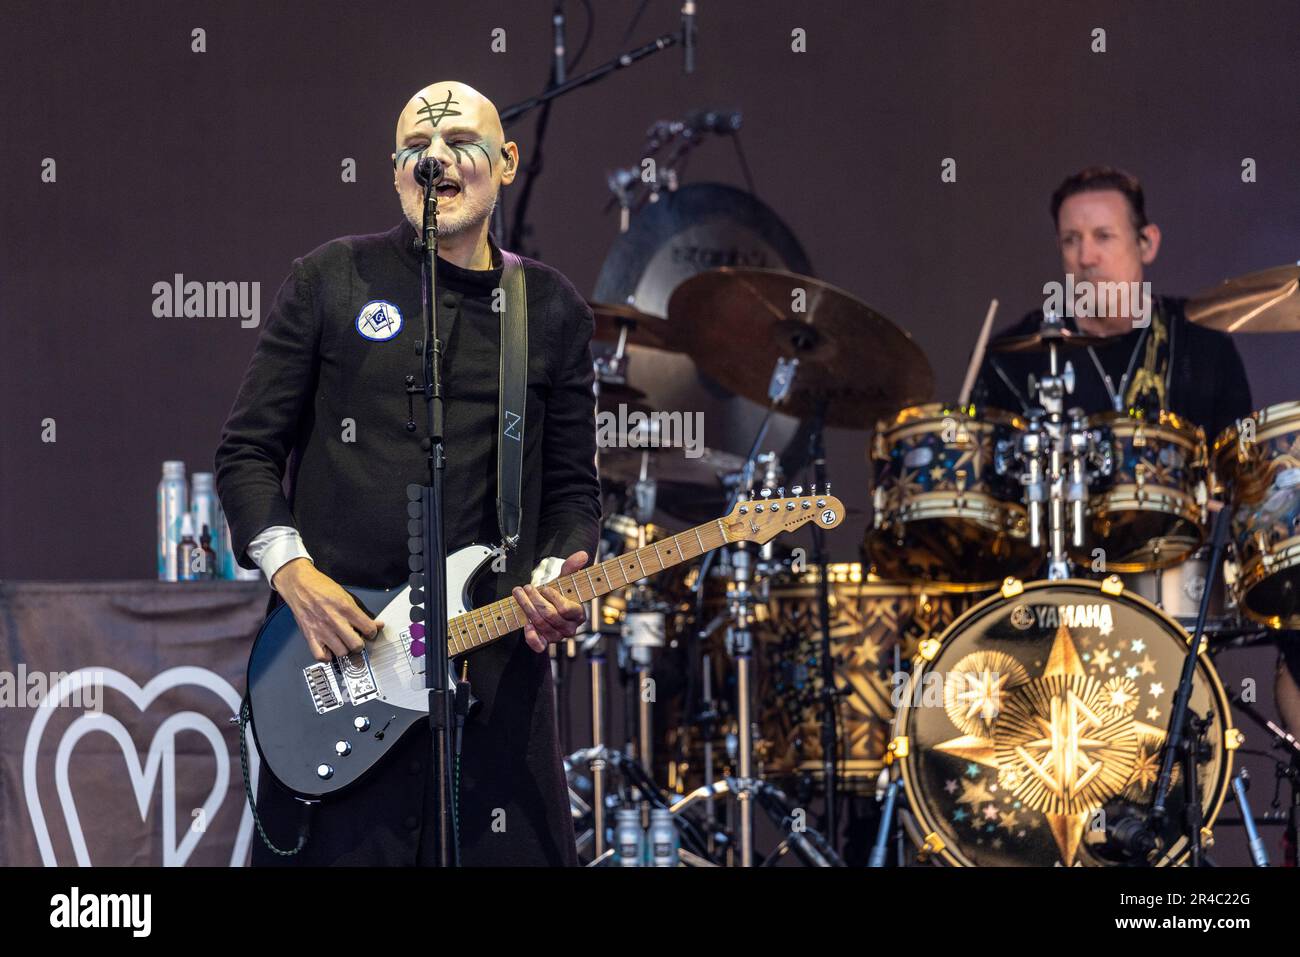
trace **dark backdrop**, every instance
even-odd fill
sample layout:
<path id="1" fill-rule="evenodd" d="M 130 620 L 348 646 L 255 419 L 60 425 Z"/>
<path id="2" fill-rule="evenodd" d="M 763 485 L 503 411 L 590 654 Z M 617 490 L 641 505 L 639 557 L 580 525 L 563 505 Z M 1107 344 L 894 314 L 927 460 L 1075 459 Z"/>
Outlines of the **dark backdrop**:
<path id="1" fill-rule="evenodd" d="M 339 234 L 385 229 L 399 220 L 388 159 L 396 114 L 413 91 L 434 79 L 463 78 L 504 106 L 539 90 L 548 73 L 550 2 L 468 3 L 6 3 L 0 33 L 0 137 L 0 311 L 4 324 L 0 386 L 0 578 L 142 578 L 153 575 L 154 491 L 163 458 L 184 458 L 191 471 L 209 469 L 219 431 L 257 334 L 234 319 L 155 319 L 152 285 L 177 273 L 202 281 L 259 281 L 265 310 L 294 257 Z M 798 234 L 819 274 L 902 324 L 929 354 L 942 396 L 953 396 L 989 297 L 1001 298 L 1005 323 L 1040 301 L 1040 284 L 1058 276 L 1046 198 L 1061 176 L 1089 162 L 1114 162 L 1141 175 L 1166 244 L 1151 276 L 1159 292 L 1191 292 L 1225 277 L 1296 259 L 1300 249 L 1300 89 L 1295 62 L 1300 36 L 1294 3 L 813 3 L 701 0 L 699 71 L 686 78 L 675 50 L 569 97 L 555 108 L 532 212 L 534 249 L 589 293 L 617 225 L 605 212 L 605 171 L 635 162 L 647 124 L 705 106 L 744 109 L 743 142 L 758 192 Z M 1294 398 L 1295 337 L 1242 341 L 1258 405 Z M 866 504 L 865 434 L 836 430 L 829 441 L 836 491 L 852 504 Z M 584 68 L 613 56 L 638 4 L 601 0 Z M 742 182 L 734 151 L 718 140 L 693 155 L 687 181 Z M 676 28 L 676 3 L 651 2 L 631 36 L 639 42 Z M 838 557 L 854 558 L 862 517 L 835 533 Z M 738 449 L 745 438 L 706 421 L 708 443 Z M 584 11 L 571 2 L 571 50 L 583 33 Z M 532 118 L 509 131 L 530 157 Z M 790 31 L 806 29 L 808 53 L 791 53 Z M 939 181 L 944 157 L 957 159 L 957 183 Z M 1243 157 L 1257 161 L 1258 183 L 1240 181 Z M 1092 28 L 1106 29 L 1107 52 L 1090 52 Z M 505 28 L 507 52 L 490 52 L 492 28 Z M 340 162 L 357 160 L 357 183 L 341 182 Z M 207 52 L 191 53 L 192 28 L 205 29 Z M 41 182 L 43 158 L 57 160 L 57 182 Z M 41 442 L 44 419 L 55 419 L 57 442 Z"/>

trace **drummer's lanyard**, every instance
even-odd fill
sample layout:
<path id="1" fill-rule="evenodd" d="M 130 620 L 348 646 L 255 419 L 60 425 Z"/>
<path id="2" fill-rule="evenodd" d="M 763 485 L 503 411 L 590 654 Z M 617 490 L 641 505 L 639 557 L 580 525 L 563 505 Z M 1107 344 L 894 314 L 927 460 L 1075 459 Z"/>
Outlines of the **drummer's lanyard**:
<path id="1" fill-rule="evenodd" d="M 1093 346 L 1088 346 L 1088 351 L 1110 397 L 1112 408 L 1118 412 L 1124 411 L 1124 395 L 1135 368 L 1137 358 L 1146 339 L 1150 323 L 1141 332 L 1131 354 L 1127 367 L 1117 391 L 1110 375 L 1106 372 Z"/>

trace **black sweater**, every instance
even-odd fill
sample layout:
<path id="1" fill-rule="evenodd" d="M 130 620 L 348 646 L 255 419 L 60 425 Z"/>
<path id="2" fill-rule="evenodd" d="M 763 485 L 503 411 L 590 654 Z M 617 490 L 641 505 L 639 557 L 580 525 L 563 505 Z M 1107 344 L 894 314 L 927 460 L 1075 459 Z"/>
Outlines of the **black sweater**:
<path id="1" fill-rule="evenodd" d="M 254 536 L 272 524 L 296 527 L 319 570 L 346 586 L 388 588 L 407 580 L 407 485 L 427 483 L 423 395 L 407 395 L 407 376 L 420 385 L 420 260 L 413 228 L 405 221 L 387 233 L 339 238 L 296 260 L 271 309 L 215 454 L 217 487 L 241 565 L 254 567 L 244 551 Z M 590 343 L 594 321 L 581 296 L 560 273 L 534 260 L 524 259 L 530 336 L 520 542 L 502 575 L 491 578 L 474 603 L 507 595 L 543 557 L 595 551 L 600 515 Z M 468 863 L 574 863 L 573 834 L 557 740 L 548 656 L 533 653 L 516 633 L 470 655 L 470 681 L 483 706 L 465 729 L 463 839 Z M 500 320 L 490 305 L 501 275 L 499 250 L 492 244 L 494 269 L 475 272 L 438 260 L 438 334 L 444 345 L 445 433 L 445 525 L 448 553 L 471 543 L 494 544 L 499 540 L 495 507 Z M 292 863 L 415 863 L 427 854 L 433 822 L 425 820 L 427 782 L 421 764 L 429 738 L 415 733 L 382 773 L 318 812 L 310 848 Z M 262 786 L 258 797 L 274 841 L 291 846 L 298 811 L 284 796 Z M 360 328 L 364 308 L 383 302 L 388 326 Z M 497 807 L 511 820 L 504 833 L 490 826 Z M 270 862 L 258 844 L 253 861 Z"/>

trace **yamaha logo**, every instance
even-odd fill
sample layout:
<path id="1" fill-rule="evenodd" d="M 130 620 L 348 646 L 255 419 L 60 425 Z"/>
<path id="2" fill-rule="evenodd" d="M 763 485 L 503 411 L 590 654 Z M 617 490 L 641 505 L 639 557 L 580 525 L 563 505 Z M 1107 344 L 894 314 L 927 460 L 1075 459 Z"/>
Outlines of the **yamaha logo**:
<path id="1" fill-rule="evenodd" d="M 1028 606 L 1023 604 L 1018 604 L 1012 610 L 1010 616 L 1010 622 L 1017 630 L 1026 630 L 1032 627 L 1035 622 L 1035 616 Z"/>

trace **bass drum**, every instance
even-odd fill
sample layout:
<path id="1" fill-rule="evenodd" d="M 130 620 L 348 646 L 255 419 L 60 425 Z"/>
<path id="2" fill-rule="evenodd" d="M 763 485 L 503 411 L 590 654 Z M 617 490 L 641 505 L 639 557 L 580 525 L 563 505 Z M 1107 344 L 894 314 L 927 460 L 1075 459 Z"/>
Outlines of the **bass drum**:
<path id="1" fill-rule="evenodd" d="M 838 718 L 840 747 L 838 771 L 847 790 L 873 792 L 880 773 L 894 713 L 896 651 L 900 665 L 910 659 L 921 641 L 938 635 L 979 597 L 947 592 L 936 586 L 867 580 L 866 570 L 857 563 L 828 565 L 831 642 L 836 687 L 840 694 Z M 759 725 L 755 754 L 763 777 L 779 781 L 798 780 L 820 788 L 824 782 L 821 704 L 819 570 L 815 565 L 810 571 L 782 576 L 771 583 L 766 618 L 756 649 L 758 657 L 758 691 L 755 704 Z"/>
<path id="2" fill-rule="evenodd" d="M 905 787 L 912 814 L 908 829 L 923 858 L 959 866 L 1101 866 L 1130 863 L 1107 835 L 1145 808 L 1152 797 L 1166 730 L 1190 638 L 1176 622 L 1112 577 L 1104 581 L 1006 582 L 1001 592 L 966 611 L 938 640 L 921 646 L 895 725 L 889 753 Z M 1231 727 L 1228 701 L 1207 656 L 1201 655 L 1196 669 L 1190 709 L 1210 721 L 1206 737 L 1210 756 L 1201 764 L 1199 785 L 1206 829 L 1213 826 L 1229 784 L 1232 753 L 1243 737 Z M 1176 764 L 1165 825 L 1146 864 L 1177 865 L 1189 855 L 1181 829 L 1185 790 Z"/>

